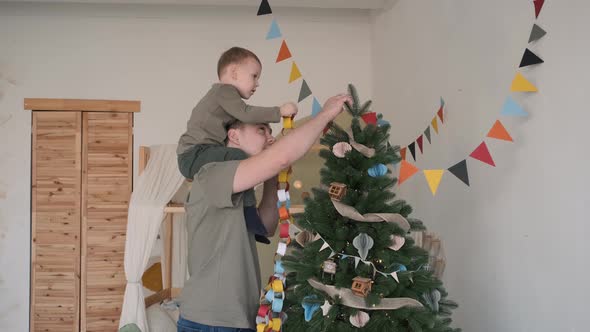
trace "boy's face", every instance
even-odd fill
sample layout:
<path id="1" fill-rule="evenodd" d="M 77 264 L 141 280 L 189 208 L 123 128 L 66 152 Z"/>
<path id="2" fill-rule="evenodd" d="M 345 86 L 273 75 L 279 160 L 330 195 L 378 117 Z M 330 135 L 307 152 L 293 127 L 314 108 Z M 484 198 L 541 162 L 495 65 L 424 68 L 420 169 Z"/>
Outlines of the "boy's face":
<path id="1" fill-rule="evenodd" d="M 241 97 L 245 99 L 249 99 L 254 93 L 259 85 L 258 83 L 261 73 L 261 65 L 253 58 L 248 58 L 235 66 L 234 73 L 232 73 L 233 84 L 238 90 Z"/>

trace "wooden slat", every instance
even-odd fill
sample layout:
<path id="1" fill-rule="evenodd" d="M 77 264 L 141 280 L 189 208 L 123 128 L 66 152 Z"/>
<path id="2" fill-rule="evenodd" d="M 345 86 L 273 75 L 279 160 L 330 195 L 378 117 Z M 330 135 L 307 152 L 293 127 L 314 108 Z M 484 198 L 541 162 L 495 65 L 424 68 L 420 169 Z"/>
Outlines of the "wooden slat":
<path id="1" fill-rule="evenodd" d="M 31 280 L 30 331 L 77 331 L 79 326 L 80 260 L 80 204 L 81 176 L 81 114 L 69 112 L 32 112 L 32 158 L 31 162 L 32 184 L 31 197 L 32 201 L 31 242 Z"/>
<path id="2" fill-rule="evenodd" d="M 107 113 L 85 112 L 83 119 L 84 138 L 83 142 L 82 231 L 83 240 L 82 253 L 82 331 L 117 331 L 126 282 L 123 263 L 124 255 L 128 206 L 132 188 L 132 113 Z"/>
<path id="3" fill-rule="evenodd" d="M 100 100 L 78 99 L 61 99 L 39 98 L 24 98 L 24 110 L 45 111 L 81 111 L 104 112 L 140 112 L 140 101 L 120 100 Z"/>

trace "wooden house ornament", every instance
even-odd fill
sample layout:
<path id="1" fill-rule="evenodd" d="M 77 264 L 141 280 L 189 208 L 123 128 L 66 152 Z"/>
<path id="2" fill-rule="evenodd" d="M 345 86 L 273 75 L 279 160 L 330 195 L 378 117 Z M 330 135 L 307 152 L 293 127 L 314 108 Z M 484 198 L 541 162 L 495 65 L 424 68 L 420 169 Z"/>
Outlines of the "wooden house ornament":
<path id="1" fill-rule="evenodd" d="M 330 197 L 335 200 L 339 201 L 346 195 L 347 187 L 346 185 L 341 183 L 335 182 L 334 182 L 330 184 L 329 193 Z"/>
<path id="2" fill-rule="evenodd" d="M 364 297 L 368 297 L 367 296 L 371 290 L 372 285 L 373 281 L 371 279 L 362 277 L 354 277 L 351 289 L 353 293 L 354 294 L 358 296 Z"/>

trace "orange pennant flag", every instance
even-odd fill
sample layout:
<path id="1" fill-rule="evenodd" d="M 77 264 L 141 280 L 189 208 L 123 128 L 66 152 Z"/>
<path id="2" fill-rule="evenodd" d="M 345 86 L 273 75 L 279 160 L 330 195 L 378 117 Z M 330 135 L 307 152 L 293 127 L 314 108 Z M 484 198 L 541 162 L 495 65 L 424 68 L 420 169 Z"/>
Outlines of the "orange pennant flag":
<path id="1" fill-rule="evenodd" d="M 276 62 L 277 63 L 286 59 L 291 58 L 291 56 L 292 56 L 288 47 L 285 40 L 283 40 L 279 53 L 277 57 Z"/>
<path id="2" fill-rule="evenodd" d="M 419 169 L 405 160 L 401 160 L 401 165 L 399 179 L 399 183 L 400 185 L 411 177 L 416 173 L 420 170 Z"/>
<path id="3" fill-rule="evenodd" d="M 494 138 L 507 141 L 513 142 L 512 138 L 508 132 L 499 120 L 497 120 L 487 135 L 487 137 Z"/>
<path id="4" fill-rule="evenodd" d="M 437 120 L 436 116 L 432 119 L 431 124 L 436 133 L 438 134 L 438 127 Z"/>
<path id="5" fill-rule="evenodd" d="M 289 84 L 290 83 L 296 80 L 301 77 L 301 74 L 295 62 L 293 62 L 289 80 Z"/>
<path id="6" fill-rule="evenodd" d="M 407 147 L 405 147 L 401 149 L 400 152 L 402 160 L 406 160 L 406 157 Z"/>

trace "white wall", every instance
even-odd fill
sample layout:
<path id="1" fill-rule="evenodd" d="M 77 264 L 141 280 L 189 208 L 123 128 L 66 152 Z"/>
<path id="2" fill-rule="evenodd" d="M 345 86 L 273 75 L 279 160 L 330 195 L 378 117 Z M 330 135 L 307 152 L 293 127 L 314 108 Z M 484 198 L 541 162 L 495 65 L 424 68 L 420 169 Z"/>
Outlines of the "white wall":
<path id="1" fill-rule="evenodd" d="M 527 119 L 500 118 L 515 140 L 515 144 L 486 140 L 497 164 L 496 168 L 468 159 L 471 187 L 466 187 L 449 172 L 444 175 L 436 197 L 432 197 L 423 175 L 418 174 L 401 187 L 401 195 L 413 205 L 415 213 L 431 229 L 442 235 L 448 258 L 445 279 L 447 289 L 460 306 L 454 316 L 457 326 L 466 331 L 510 332 L 537 331 L 587 331 L 590 324 L 588 309 L 590 265 L 587 254 L 590 248 L 587 240 L 590 203 L 588 192 L 590 161 L 587 149 L 587 126 L 589 122 L 587 80 L 590 75 L 588 33 L 590 26 L 587 16 L 589 4 L 584 0 L 547 1 L 537 22 L 549 33 L 530 48 L 547 62 L 522 71 L 541 90 L 537 95 L 511 94 L 531 113 Z M 373 77 L 375 110 L 385 113 L 393 125 L 392 142 L 405 145 L 415 139 L 426 127 L 437 108 L 439 95 L 447 100 L 447 120 L 431 145 L 425 144 L 425 154 L 418 158 L 417 166 L 423 169 L 445 168 L 467 156 L 483 139 L 499 114 L 525 49 L 534 20 L 533 1 L 498 0 L 491 2 L 463 0 L 435 1 L 399 0 L 390 10 L 375 14 L 373 30 Z"/>
<path id="2" fill-rule="evenodd" d="M 263 60 L 262 85 L 251 103 L 269 105 L 297 99 L 301 81 L 288 85 L 290 61 L 274 64 L 282 40 L 264 40 L 271 21 L 271 16 L 257 17 L 255 9 L 173 6 L 125 6 L 10 4 L 2 3 L 0 8 L 0 90 L 3 96 L 0 100 L 0 123 L 9 120 L 0 129 L 0 189 L 0 224 L 0 331 L 26 331 L 28 325 L 30 238 L 30 112 L 22 110 L 23 98 L 31 97 L 141 100 L 142 110 L 135 118 L 135 146 L 175 142 L 183 131 L 192 107 L 216 79 L 215 68 L 218 55 L 230 46 L 239 45 L 253 49 Z M 322 102 L 330 95 L 344 90 L 350 79 L 366 94 L 371 92 L 370 22 L 368 12 L 347 10 L 297 10 L 275 10 L 275 14 L 295 60 L 314 93 Z M 302 117 L 311 113 L 311 97 L 300 105 Z"/>

